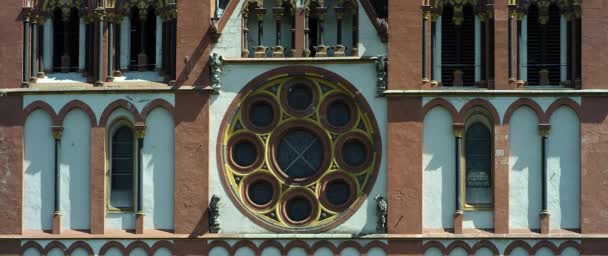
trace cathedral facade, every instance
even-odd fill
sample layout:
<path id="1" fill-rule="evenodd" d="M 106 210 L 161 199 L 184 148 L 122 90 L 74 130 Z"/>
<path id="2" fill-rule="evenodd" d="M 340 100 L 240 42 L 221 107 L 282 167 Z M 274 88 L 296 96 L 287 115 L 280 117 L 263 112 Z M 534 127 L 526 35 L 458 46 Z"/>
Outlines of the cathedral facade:
<path id="1" fill-rule="evenodd" d="M 608 117 L 608 63 L 603 58 L 608 56 L 608 2 L 599 0 L 474 0 L 5 0 L 0 11 L 0 199 L 0 255 L 528 255 L 608 255 Z"/>

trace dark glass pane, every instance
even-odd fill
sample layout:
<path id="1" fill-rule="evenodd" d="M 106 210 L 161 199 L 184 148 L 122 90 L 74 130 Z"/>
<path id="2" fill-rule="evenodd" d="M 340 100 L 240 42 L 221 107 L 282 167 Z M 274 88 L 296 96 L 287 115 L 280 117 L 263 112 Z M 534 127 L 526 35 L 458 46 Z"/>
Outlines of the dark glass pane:
<path id="1" fill-rule="evenodd" d="M 130 127 L 124 126 L 123 126 L 116 131 L 113 137 L 113 142 L 132 142 L 133 138 L 133 133 Z"/>
<path id="2" fill-rule="evenodd" d="M 441 54 L 442 76 L 442 82 L 444 86 L 454 86 L 454 71 L 458 70 L 462 71 L 462 75 L 463 85 L 470 86 L 475 84 L 475 55 L 474 42 L 475 36 L 474 13 L 471 5 L 467 4 L 463 8 L 463 19 L 461 24 L 459 25 L 454 22 L 454 7 L 451 5 L 447 5 L 443 8 L 443 12 L 441 21 L 442 35 L 442 49 Z"/>
<path id="3" fill-rule="evenodd" d="M 337 100 L 330 104 L 327 115 L 328 115 L 328 120 L 330 124 L 337 127 L 341 127 L 346 125 L 350 120 L 351 118 L 351 114 L 347 105 L 344 101 L 340 100 Z"/>
<path id="4" fill-rule="evenodd" d="M 331 204 L 339 206 L 347 202 L 351 193 L 350 188 L 347 183 L 343 180 L 334 180 L 336 181 L 332 181 L 327 185 L 326 192 L 326 196 L 328 200 Z"/>
<path id="5" fill-rule="evenodd" d="M 561 80 L 560 68 L 561 64 L 561 46 L 560 42 L 561 20 L 561 13 L 560 8 L 553 4 L 549 7 L 548 20 L 544 25 L 539 21 L 540 15 L 538 6 L 535 4 L 531 4 L 528 11 L 527 33 L 528 71 L 528 77 L 527 81 L 529 85 L 541 85 L 540 71 L 544 69 L 548 70 L 549 85 L 559 85 Z"/>
<path id="6" fill-rule="evenodd" d="M 469 127 L 466 132 L 466 143 L 465 147 L 466 159 L 466 181 L 467 187 L 474 188 L 487 188 L 491 187 L 491 141 L 489 129 L 484 125 L 482 123 L 476 122 Z"/>
<path id="7" fill-rule="evenodd" d="M 111 187 L 114 191 L 114 189 L 119 190 L 131 190 L 133 186 L 133 176 L 132 174 L 128 175 L 114 175 L 113 173 L 112 178 L 112 185 Z"/>
<path id="8" fill-rule="evenodd" d="M 315 174 L 320 166 L 324 156 L 323 146 L 315 134 L 305 130 L 293 130 L 288 132 L 281 138 L 276 151 L 277 161 L 282 171 L 292 178 L 302 178 L 309 177 Z"/>
<path id="9" fill-rule="evenodd" d="M 250 109 L 249 118 L 254 125 L 260 127 L 266 127 L 272 124 L 274 116 L 273 107 L 268 103 L 263 101 L 259 101 L 252 104 Z"/>
<path id="10" fill-rule="evenodd" d="M 286 210 L 287 216 L 290 220 L 295 221 L 302 221 L 306 219 L 311 215 L 312 207 L 311 203 L 305 198 L 301 197 L 295 197 L 286 203 Z"/>
<path id="11" fill-rule="evenodd" d="M 301 84 L 297 84 L 291 87 L 290 86 L 287 96 L 287 102 L 290 107 L 295 110 L 301 111 L 305 110 L 312 104 L 313 94 L 310 87 Z"/>
<path id="12" fill-rule="evenodd" d="M 241 141 L 243 142 L 236 143 L 233 148 L 232 156 L 234 160 L 238 165 L 243 166 L 248 166 L 254 163 L 257 157 L 257 150 L 255 146 L 255 145 L 250 142 L 246 141 Z"/>
<path id="13" fill-rule="evenodd" d="M 131 173 L 133 170 L 133 159 L 113 159 L 112 168 L 113 173 Z"/>
<path id="14" fill-rule="evenodd" d="M 257 181 L 250 185 L 248 191 L 248 195 L 251 201 L 259 205 L 263 205 L 271 201 L 272 199 L 273 193 L 273 189 L 272 184 L 267 181 L 263 180 L 259 181 Z"/>
<path id="15" fill-rule="evenodd" d="M 343 159 L 348 165 L 353 166 L 358 166 L 364 163 L 366 159 L 367 152 L 364 144 L 357 140 L 350 140 L 344 144 L 342 149 Z"/>

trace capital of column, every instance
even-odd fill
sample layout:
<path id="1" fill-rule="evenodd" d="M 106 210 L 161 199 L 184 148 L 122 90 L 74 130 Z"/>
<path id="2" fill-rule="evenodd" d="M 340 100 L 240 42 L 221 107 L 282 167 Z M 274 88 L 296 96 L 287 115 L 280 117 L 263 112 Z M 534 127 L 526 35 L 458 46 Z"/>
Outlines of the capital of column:
<path id="1" fill-rule="evenodd" d="M 551 124 L 539 124 L 539 130 L 542 137 L 548 137 L 550 133 Z"/>
<path id="2" fill-rule="evenodd" d="M 106 16 L 106 12 L 104 8 L 100 7 L 99 7 L 94 10 L 94 12 L 95 20 L 99 21 L 103 21 Z"/>
<path id="3" fill-rule="evenodd" d="M 266 9 L 264 8 L 255 8 L 254 12 L 255 12 L 257 20 L 259 21 L 263 21 L 264 19 L 264 17 L 266 13 Z"/>
<path id="4" fill-rule="evenodd" d="M 53 135 L 53 136 L 55 140 L 61 140 L 64 128 L 61 126 L 53 126 L 51 127 Z"/>
<path id="5" fill-rule="evenodd" d="M 144 138 L 145 136 L 145 132 L 146 126 L 144 125 L 135 125 L 134 128 L 136 136 L 139 140 L 139 138 Z"/>
<path id="6" fill-rule="evenodd" d="M 33 12 L 33 8 L 31 7 L 24 7 L 23 10 L 22 15 L 23 13 L 23 18 L 24 22 L 29 23 L 31 20 Z"/>
<path id="7" fill-rule="evenodd" d="M 462 123 L 456 123 L 454 124 L 453 125 L 453 130 L 454 136 L 458 138 L 462 138 L 464 134 L 464 124 Z"/>

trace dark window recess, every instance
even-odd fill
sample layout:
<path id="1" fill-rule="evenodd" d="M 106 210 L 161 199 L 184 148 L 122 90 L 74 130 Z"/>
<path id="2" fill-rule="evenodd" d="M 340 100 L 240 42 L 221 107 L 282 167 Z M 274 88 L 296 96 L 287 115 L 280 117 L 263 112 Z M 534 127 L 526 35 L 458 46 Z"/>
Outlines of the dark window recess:
<path id="1" fill-rule="evenodd" d="M 245 167 L 252 165 L 256 160 L 258 152 L 255 146 L 251 142 L 247 141 L 237 142 L 232 152 L 234 161 L 239 165 Z"/>
<path id="2" fill-rule="evenodd" d="M 281 170 L 291 178 L 306 178 L 315 175 L 319 170 L 325 153 L 321 142 L 317 136 L 313 133 L 303 129 L 290 130 L 281 138 L 277 148 L 276 149 L 276 160 Z"/>
<path id="3" fill-rule="evenodd" d="M 292 221 L 303 221 L 310 217 L 312 213 L 312 207 L 311 202 L 307 199 L 303 197 L 295 197 L 288 201 L 286 205 L 286 209 L 287 217 Z"/>
<path id="4" fill-rule="evenodd" d="M 453 20 L 454 14 L 454 8 L 450 5 L 446 5 L 443 10 L 442 19 L 442 74 L 441 74 L 443 86 L 454 86 L 454 70 L 462 70 L 462 85 L 467 86 L 475 85 L 475 36 L 474 15 L 472 6 L 468 4 L 463 7 L 464 20 L 460 26 L 456 25 Z"/>
<path id="5" fill-rule="evenodd" d="M 265 180 L 259 180 L 250 185 L 247 192 L 249 197 L 252 202 L 258 205 L 265 205 L 271 201 L 274 193 L 273 188 L 271 183 Z"/>
<path id="6" fill-rule="evenodd" d="M 351 193 L 349 185 L 343 180 L 335 180 L 328 183 L 326 190 L 326 196 L 328 201 L 332 204 L 338 206 L 342 205 L 348 202 Z"/>
<path id="7" fill-rule="evenodd" d="M 312 103 L 313 95 L 312 89 L 305 85 L 301 84 L 297 84 L 289 88 L 289 91 L 287 97 L 287 104 L 293 109 L 299 111 L 303 111 L 307 109 Z"/>
<path id="8" fill-rule="evenodd" d="M 133 133 L 130 127 L 124 126 L 116 131 L 112 139 L 112 189 L 123 190 L 131 190 L 133 185 L 134 157 L 134 144 Z"/>
<path id="9" fill-rule="evenodd" d="M 549 72 L 549 84 L 542 84 L 543 85 L 560 85 L 561 80 L 560 69 L 561 56 L 560 45 L 560 40 L 561 14 L 560 10 L 556 5 L 552 4 L 549 9 L 549 19 L 544 25 L 539 22 L 539 10 L 537 5 L 533 4 L 529 6 L 528 15 L 527 35 L 528 43 L 527 47 L 528 57 L 528 85 L 541 85 L 541 80 L 540 71 L 546 68 Z"/>
<path id="10" fill-rule="evenodd" d="M 342 149 L 343 153 L 344 160 L 348 165 L 353 166 L 359 166 L 365 163 L 367 156 L 367 151 L 365 145 L 361 142 L 357 140 L 350 140 L 344 144 Z"/>
<path id="11" fill-rule="evenodd" d="M 374 0 L 372 1 L 371 1 L 376 13 L 378 18 L 387 18 L 388 16 L 388 0 Z"/>
<path id="12" fill-rule="evenodd" d="M 491 141 L 489 129 L 483 124 L 479 122 L 475 122 L 469 127 L 466 132 L 465 155 L 466 153 L 466 184 L 467 188 L 491 188 Z"/>
<path id="13" fill-rule="evenodd" d="M 129 70 L 134 71 L 154 71 L 155 67 L 156 59 L 156 16 L 153 8 L 151 7 L 146 10 L 145 20 L 143 22 L 138 8 L 132 8 L 130 17 L 131 21 L 131 42 L 130 49 L 131 47 L 130 57 Z"/>
<path id="14" fill-rule="evenodd" d="M 327 111 L 328 122 L 332 125 L 338 127 L 343 127 L 349 123 L 351 119 L 351 115 L 350 110 L 348 106 L 344 101 L 340 100 L 335 100 L 337 101 L 332 102 L 330 106 Z"/>
<path id="15" fill-rule="evenodd" d="M 318 19 L 315 17 L 311 15 L 308 20 L 309 36 L 309 49 L 311 52 L 311 56 L 315 56 L 316 51 L 315 50 L 315 46 L 317 46 L 318 42 Z"/>
<path id="16" fill-rule="evenodd" d="M 254 125 L 258 127 L 266 127 L 272 124 L 274 117 L 274 111 L 272 106 L 268 103 L 264 101 L 259 101 L 252 104 L 251 110 L 249 114 L 249 118 Z"/>
<path id="17" fill-rule="evenodd" d="M 61 9 L 55 9 L 53 12 L 53 72 L 78 72 L 79 60 L 79 22 L 78 9 L 72 8 L 69 13 L 69 17 L 64 18 Z"/>

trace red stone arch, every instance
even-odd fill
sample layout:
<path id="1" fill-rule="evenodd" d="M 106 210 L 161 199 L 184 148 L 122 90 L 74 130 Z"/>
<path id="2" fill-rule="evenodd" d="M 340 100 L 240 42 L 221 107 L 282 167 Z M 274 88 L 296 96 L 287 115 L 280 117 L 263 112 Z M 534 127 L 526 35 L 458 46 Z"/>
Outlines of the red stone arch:
<path id="1" fill-rule="evenodd" d="M 101 247 L 101 248 L 98 255 L 100 256 L 104 256 L 110 249 L 115 248 L 119 250 L 123 255 L 128 255 L 128 252 L 126 248 L 120 243 L 116 241 L 111 241 L 106 243 Z"/>
<path id="2" fill-rule="evenodd" d="M 361 252 L 361 256 L 363 256 L 367 255 L 372 248 L 378 248 L 382 249 L 385 253 L 386 254 L 388 254 L 388 246 L 386 243 L 379 241 L 376 240 L 369 243 L 364 246 Z"/>
<path id="3" fill-rule="evenodd" d="M 580 121 L 581 117 L 581 107 L 578 103 L 573 100 L 569 98 L 560 98 L 554 102 L 550 105 L 546 112 L 547 119 L 548 123 L 554 112 L 559 108 L 563 106 L 567 106 L 568 107 L 575 112 L 579 119 Z"/>
<path id="4" fill-rule="evenodd" d="M 487 240 L 483 240 L 478 242 L 472 247 L 472 253 L 474 254 L 479 250 L 483 248 L 486 248 L 492 251 L 493 255 L 497 256 L 501 254 L 500 253 L 496 246 L 491 242 Z"/>
<path id="5" fill-rule="evenodd" d="M 27 241 L 21 248 L 21 252 L 22 256 L 28 249 L 33 249 L 37 250 L 40 255 L 43 255 L 44 250 L 42 246 L 36 242 L 34 241 Z"/>
<path id="6" fill-rule="evenodd" d="M 88 256 L 89 254 L 90 256 L 94 255 L 94 252 L 92 248 L 90 245 L 83 241 L 77 241 L 73 243 L 72 243 L 65 253 L 66 256 L 70 256 L 74 251 L 78 249 L 82 249 L 86 251 Z"/>
<path id="7" fill-rule="evenodd" d="M 36 110 L 42 110 L 46 112 L 51 118 L 53 125 L 57 126 L 61 125 L 60 124 L 58 116 L 51 106 L 45 102 L 41 101 L 38 100 L 31 103 L 27 106 L 24 110 L 26 117 Z"/>
<path id="8" fill-rule="evenodd" d="M 448 246 L 446 252 L 447 250 L 448 254 L 455 250 L 459 248 L 464 249 L 469 255 L 473 255 L 474 253 L 473 249 L 465 242 L 463 241 L 454 241 Z"/>
<path id="9" fill-rule="evenodd" d="M 347 248 L 353 248 L 359 252 L 361 255 L 363 248 L 359 243 L 355 241 L 349 240 L 350 241 L 345 241 L 340 244 L 337 249 L 336 254 L 337 255 L 338 255 L 344 250 Z"/>
<path id="10" fill-rule="evenodd" d="M 255 244 L 249 240 L 239 240 L 238 242 L 233 245 L 231 249 L 230 254 L 233 255 L 238 251 L 238 249 L 246 247 L 250 249 L 255 253 L 253 254 L 259 255 L 260 252 Z"/>
<path id="11" fill-rule="evenodd" d="M 532 248 L 528 243 L 522 240 L 516 240 L 508 245 L 505 250 L 504 254 L 505 256 L 509 256 L 515 249 L 520 248 L 524 249 L 525 250 L 526 250 L 529 254 Z"/>
<path id="12" fill-rule="evenodd" d="M 545 240 L 541 241 L 540 241 L 533 246 L 530 251 L 530 255 L 534 255 L 535 254 L 541 249 L 546 248 L 550 250 L 554 255 L 559 255 L 559 251 L 557 246 L 550 242 Z"/>
<path id="13" fill-rule="evenodd" d="M 215 240 L 208 244 L 208 249 L 207 253 L 208 253 L 215 248 L 219 247 L 223 248 L 230 254 L 232 253 L 232 249 L 230 245 L 226 242 L 222 240 Z"/>
<path id="14" fill-rule="evenodd" d="M 339 255 L 340 251 L 338 249 L 334 244 L 326 240 L 322 240 L 315 243 L 313 245 L 310 250 L 310 253 L 313 254 L 318 250 L 321 248 L 325 248 L 329 249 L 332 253 L 334 255 Z"/>
<path id="15" fill-rule="evenodd" d="M 305 242 L 301 240 L 294 240 L 290 242 L 284 247 L 284 252 L 283 250 L 282 255 L 287 255 L 289 251 L 295 248 L 301 248 L 305 251 L 307 255 L 311 255 L 312 254 L 310 246 Z"/>
<path id="16" fill-rule="evenodd" d="M 579 254 L 582 253 L 582 248 L 580 244 L 574 241 L 570 240 L 569 240 L 560 244 L 560 245 L 558 248 L 560 255 L 563 254 L 563 253 L 566 249 L 571 248 L 575 249 Z"/>
<path id="17" fill-rule="evenodd" d="M 538 119 L 540 125 L 541 124 L 549 122 L 545 113 L 539 105 L 534 100 L 527 98 L 520 98 L 511 104 L 505 113 L 505 115 L 503 119 L 503 124 L 509 124 L 512 116 L 515 111 L 521 107 L 526 106 L 524 107 L 528 107 L 533 111 L 534 111 Z"/>
<path id="18" fill-rule="evenodd" d="M 97 124 L 97 120 L 95 114 L 89 106 L 85 103 L 79 100 L 75 100 L 68 102 L 60 111 L 58 115 L 58 120 L 60 124 L 63 124 L 64 120 L 68 113 L 75 109 L 79 109 L 86 113 L 88 116 L 91 123 L 91 127 L 95 127 Z"/>
<path id="19" fill-rule="evenodd" d="M 104 127 L 107 125 L 108 119 L 111 114 L 116 110 L 120 108 L 124 108 L 132 114 L 134 118 L 136 123 L 139 123 L 144 121 L 135 106 L 131 103 L 123 99 L 119 99 L 109 104 L 104 110 L 101 116 L 100 123 L 99 121 L 99 126 Z"/>
<path id="20" fill-rule="evenodd" d="M 139 240 L 131 243 L 130 243 L 126 249 L 127 254 L 126 255 L 130 254 L 134 250 L 138 248 L 139 248 L 145 251 L 147 255 L 151 255 L 150 252 L 150 247 L 144 242 Z"/>
<path id="21" fill-rule="evenodd" d="M 265 240 L 259 247 L 259 252 L 260 256 L 261 254 L 265 249 L 274 247 L 275 248 L 279 250 L 279 252 L 283 252 L 284 250 L 283 246 L 278 242 L 275 240 Z"/>
<path id="22" fill-rule="evenodd" d="M 158 108 L 162 108 L 166 110 L 170 113 L 172 118 L 175 124 L 175 112 L 174 108 L 170 103 L 163 99 L 155 99 L 144 107 L 141 113 L 141 117 L 144 122 L 147 121 L 147 118 L 150 113 L 151 112 L 155 109 Z"/>
<path id="23" fill-rule="evenodd" d="M 423 107 L 422 114 L 423 112 L 423 117 L 426 117 L 427 113 L 431 110 L 436 107 L 441 107 L 448 111 L 452 117 L 452 121 L 455 122 L 460 119 L 459 118 L 459 114 L 455 107 L 449 102 L 446 100 L 442 98 L 435 98 L 424 105 Z"/>
<path id="24" fill-rule="evenodd" d="M 488 101 L 484 99 L 478 98 L 471 100 L 464 105 L 460 111 L 459 114 L 458 118 L 457 123 L 464 123 L 464 119 L 471 109 L 478 107 L 486 110 L 490 114 L 489 118 L 493 118 L 492 122 L 495 126 L 500 124 L 500 118 L 497 111 L 492 104 Z"/>
<path id="25" fill-rule="evenodd" d="M 168 241 L 164 240 L 160 241 L 159 241 L 153 244 L 149 251 L 150 252 L 149 254 L 150 256 L 154 255 L 157 251 L 163 248 L 167 249 L 168 250 L 173 254 L 174 254 L 175 248 L 174 244 Z"/>
<path id="26" fill-rule="evenodd" d="M 48 255 L 51 250 L 56 249 L 60 249 L 63 254 L 65 255 L 66 250 L 66 246 L 62 243 L 58 241 L 53 241 L 46 245 L 46 246 L 43 251 L 42 255 Z"/>
<path id="27" fill-rule="evenodd" d="M 426 251 L 432 249 L 432 248 L 437 249 L 444 255 L 448 255 L 448 251 L 444 245 L 437 241 L 432 241 L 425 243 L 423 246 L 423 252 L 426 253 Z"/>

